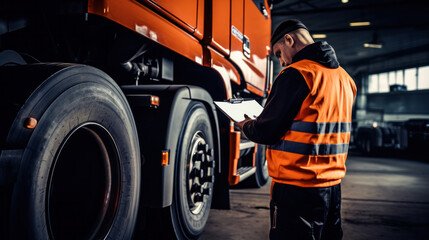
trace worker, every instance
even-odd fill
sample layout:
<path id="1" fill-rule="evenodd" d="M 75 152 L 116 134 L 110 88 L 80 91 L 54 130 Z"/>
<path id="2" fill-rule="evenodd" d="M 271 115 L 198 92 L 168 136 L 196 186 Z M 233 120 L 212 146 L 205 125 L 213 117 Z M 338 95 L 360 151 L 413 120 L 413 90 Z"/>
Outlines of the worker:
<path id="1" fill-rule="evenodd" d="M 267 145 L 266 155 L 269 174 L 272 178 L 270 210 L 271 226 L 269 239 L 325 239 L 329 240 L 342 239 L 341 214 L 341 190 L 340 183 L 345 174 L 345 165 L 350 137 L 352 108 L 356 93 L 356 87 L 353 80 L 339 64 L 333 48 L 326 42 L 314 42 L 306 26 L 298 20 L 288 20 L 281 23 L 274 31 L 271 40 L 272 51 L 284 68 L 276 78 L 262 113 L 255 119 L 251 119 L 246 116 L 244 121 L 236 123 L 248 139 L 258 143 Z"/>

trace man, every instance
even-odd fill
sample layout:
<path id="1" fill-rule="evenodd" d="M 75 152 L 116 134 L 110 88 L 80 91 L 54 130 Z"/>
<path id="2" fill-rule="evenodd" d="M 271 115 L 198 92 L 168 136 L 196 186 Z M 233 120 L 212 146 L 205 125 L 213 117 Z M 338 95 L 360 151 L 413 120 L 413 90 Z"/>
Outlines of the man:
<path id="1" fill-rule="evenodd" d="M 350 136 L 352 107 L 356 92 L 356 87 L 351 77 L 339 65 L 333 48 L 325 42 L 314 42 L 305 25 L 297 20 L 287 20 L 278 26 L 272 36 L 271 43 L 273 52 L 284 68 L 276 78 L 264 109 L 260 116 L 254 120 L 248 118 L 236 124 L 251 141 L 268 145 L 267 154 L 268 169 L 273 181 L 270 208 L 271 222 L 270 239 L 322 239 L 333 240 L 342 238 L 340 207 L 341 203 L 341 192 L 340 183 L 345 174 L 345 164 Z"/>

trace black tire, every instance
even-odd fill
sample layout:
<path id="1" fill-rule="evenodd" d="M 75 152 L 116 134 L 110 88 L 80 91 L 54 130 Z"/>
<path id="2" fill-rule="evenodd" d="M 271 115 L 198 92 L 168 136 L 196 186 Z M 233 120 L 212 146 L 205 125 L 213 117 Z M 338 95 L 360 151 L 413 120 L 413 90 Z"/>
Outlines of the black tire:
<path id="1" fill-rule="evenodd" d="M 26 146 L 13 194 L 11 212 L 11 239 L 131 239 L 137 215 L 140 178 L 140 157 L 137 133 L 132 114 L 125 97 L 119 88 L 110 77 L 98 70 L 87 66 L 74 66 L 62 70 L 46 80 L 33 96 L 41 100 L 33 108 L 34 112 L 41 111 L 41 116 Z"/>
<path id="2" fill-rule="evenodd" d="M 366 138 L 365 138 L 363 146 L 364 153 L 367 155 L 371 155 L 373 152 L 370 138 L 368 137 Z"/>
<path id="3" fill-rule="evenodd" d="M 182 128 L 178 145 L 176 157 L 176 167 L 173 202 L 171 208 L 171 218 L 175 234 L 178 239 L 197 239 L 204 229 L 209 213 L 212 201 L 214 177 L 214 169 L 215 165 L 212 157 L 213 153 L 212 149 L 214 145 L 212 129 L 207 111 L 203 104 L 196 102 L 192 102 L 188 108 L 184 120 L 184 124 Z"/>
<path id="4" fill-rule="evenodd" d="M 256 168 L 257 168 L 255 173 L 250 179 L 254 181 L 254 186 L 260 188 L 264 186 L 265 186 L 269 179 L 266 156 L 266 149 L 267 149 L 266 145 L 258 144 L 257 147 L 257 152 L 255 155 L 255 164 Z"/>

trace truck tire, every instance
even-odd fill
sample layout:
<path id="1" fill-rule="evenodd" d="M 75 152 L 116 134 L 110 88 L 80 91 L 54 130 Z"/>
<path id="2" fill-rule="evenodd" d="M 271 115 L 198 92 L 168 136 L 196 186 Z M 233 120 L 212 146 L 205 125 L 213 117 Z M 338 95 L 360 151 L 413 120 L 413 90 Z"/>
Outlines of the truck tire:
<path id="1" fill-rule="evenodd" d="M 256 172 L 248 178 L 241 182 L 237 185 L 237 188 L 260 188 L 264 186 L 268 182 L 269 178 L 266 156 L 266 145 L 258 144 L 257 145 L 257 151 L 255 155 L 255 162 Z"/>
<path id="2" fill-rule="evenodd" d="M 137 215 L 140 178 L 140 157 L 137 133 L 133 117 L 125 97 L 117 85 L 109 76 L 94 68 L 86 66 L 73 66 L 61 70 L 50 77 L 33 93 L 29 100 L 36 103 L 33 108 L 33 112 L 40 112 L 40 117 L 25 149 L 12 198 L 11 215 L 11 239 L 131 239 Z"/>
<path id="3" fill-rule="evenodd" d="M 373 152 L 371 141 L 370 137 L 366 137 L 363 142 L 363 149 L 365 154 L 367 155 L 371 155 Z"/>
<path id="4" fill-rule="evenodd" d="M 204 229 L 209 213 L 212 201 L 214 177 L 214 169 L 215 165 L 212 156 L 212 149 L 214 145 L 213 134 L 208 114 L 206 109 L 202 103 L 196 102 L 191 102 L 186 112 L 183 125 L 178 143 L 176 158 L 176 166 L 173 201 L 171 208 L 171 216 L 174 230 L 177 238 L 182 239 L 197 239 Z"/>
<path id="5" fill-rule="evenodd" d="M 255 155 L 255 165 L 257 169 L 256 170 L 255 174 L 248 179 L 254 184 L 251 184 L 255 187 L 259 188 L 263 187 L 267 183 L 269 178 L 267 165 L 266 154 L 266 145 L 257 144 L 257 151 Z"/>

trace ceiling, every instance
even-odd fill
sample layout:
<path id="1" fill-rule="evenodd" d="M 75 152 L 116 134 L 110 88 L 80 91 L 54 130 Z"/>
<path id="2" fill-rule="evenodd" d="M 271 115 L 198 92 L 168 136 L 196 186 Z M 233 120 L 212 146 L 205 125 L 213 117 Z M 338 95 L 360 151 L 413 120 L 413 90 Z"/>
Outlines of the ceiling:
<path id="1" fill-rule="evenodd" d="M 351 0 L 347 3 L 343 3 L 339 0 L 274 0 L 272 10 L 272 21 L 273 29 L 282 21 L 288 19 L 300 19 L 309 29 L 311 34 L 326 34 L 326 39 L 314 39 L 317 41 L 324 40 L 333 46 L 341 65 L 353 75 L 360 73 L 372 73 L 425 65 L 429 65 L 429 2 L 421 0 Z M 370 22 L 370 26 L 352 27 L 348 26 L 350 22 L 361 22 L 364 21 Z M 382 44 L 382 48 L 365 48 L 363 44 L 372 42 Z"/>

